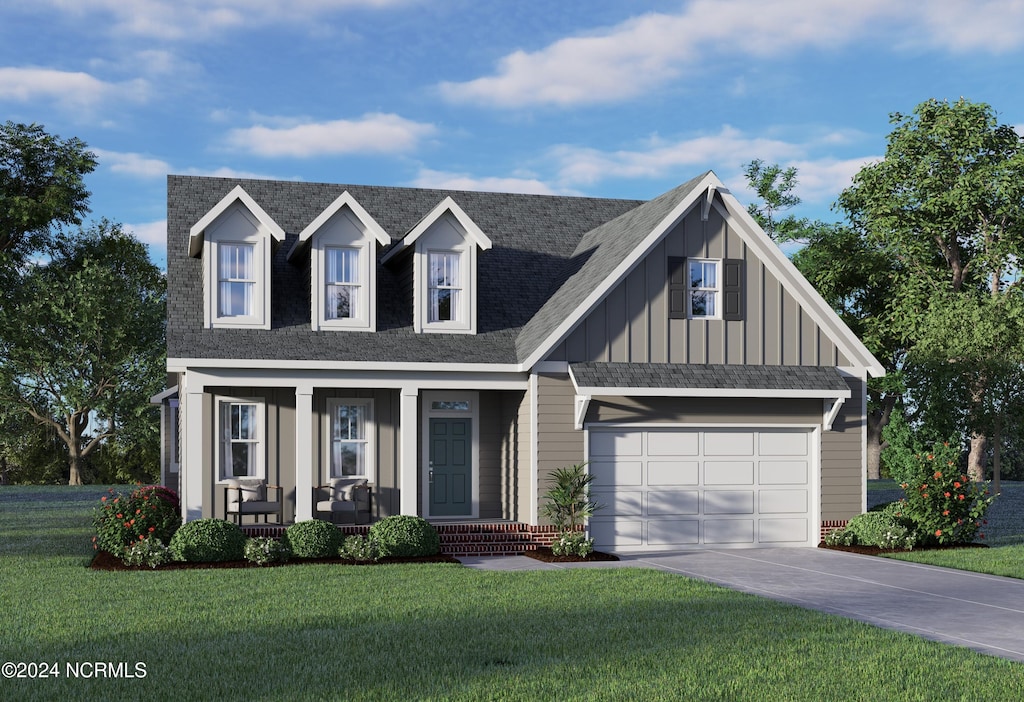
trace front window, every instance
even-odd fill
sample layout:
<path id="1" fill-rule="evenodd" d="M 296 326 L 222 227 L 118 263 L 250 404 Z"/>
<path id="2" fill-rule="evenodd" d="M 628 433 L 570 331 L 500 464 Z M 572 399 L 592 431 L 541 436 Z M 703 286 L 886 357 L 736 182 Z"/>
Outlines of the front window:
<path id="1" fill-rule="evenodd" d="M 690 260 L 688 267 L 688 282 L 689 314 L 690 318 L 716 318 L 720 316 L 719 305 L 719 274 L 717 261 L 697 260 Z"/>
<path id="2" fill-rule="evenodd" d="M 371 445 L 369 438 L 371 423 L 371 405 L 369 401 L 345 400 L 337 400 L 330 405 L 330 477 L 370 477 Z"/>
<path id="3" fill-rule="evenodd" d="M 325 294 L 325 320 L 349 319 L 359 317 L 360 304 L 359 249 L 330 247 L 326 249 Z"/>
<path id="4" fill-rule="evenodd" d="M 220 477 L 224 480 L 241 477 L 260 477 L 260 453 L 261 449 L 260 432 L 260 404 L 255 402 L 233 401 L 225 401 L 220 404 L 220 415 L 222 454 Z"/>
<path id="5" fill-rule="evenodd" d="M 460 274 L 460 254 L 452 252 L 430 252 L 429 257 L 429 322 L 455 322 L 460 321 L 460 310 L 462 290 Z"/>
<path id="6" fill-rule="evenodd" d="M 255 244 L 235 244 L 223 243 L 218 246 L 218 285 L 219 290 L 218 313 L 219 317 L 255 316 L 255 291 L 256 287 L 255 256 Z"/>

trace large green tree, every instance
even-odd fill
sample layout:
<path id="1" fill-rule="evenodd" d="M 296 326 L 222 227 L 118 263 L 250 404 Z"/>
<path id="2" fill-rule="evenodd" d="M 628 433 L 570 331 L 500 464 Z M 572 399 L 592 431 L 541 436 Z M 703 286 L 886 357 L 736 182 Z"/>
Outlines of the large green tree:
<path id="1" fill-rule="evenodd" d="M 144 414 L 151 411 L 147 399 L 161 388 L 166 376 L 164 367 L 165 281 L 160 271 L 149 261 L 145 247 L 117 225 L 106 222 L 52 242 L 47 262 L 23 267 L 6 303 L 0 309 L 0 403 L 26 412 L 38 422 L 52 428 L 67 447 L 70 484 L 82 484 L 82 462 L 105 441 L 113 441 L 119 432 L 137 425 Z"/>
<path id="2" fill-rule="evenodd" d="M 964 335 L 962 325 L 950 326 L 950 320 L 969 309 L 983 315 L 985 296 L 997 300 L 1019 295 L 1018 263 L 1024 248 L 1024 143 L 1012 126 L 1000 124 L 991 106 L 961 99 L 954 103 L 932 100 L 921 103 L 909 114 L 895 113 L 884 159 L 861 170 L 837 201 L 858 231 L 896 263 L 886 314 L 893 333 L 904 340 L 913 363 L 937 373 L 953 364 L 970 364 L 982 372 L 970 373 L 970 382 L 946 400 L 960 409 L 970 443 L 968 470 L 979 481 L 984 475 L 987 440 L 993 425 L 985 419 L 993 389 L 1003 384 L 1000 374 L 1009 367 L 996 361 L 1008 343 L 1017 357 L 1020 338 L 995 339 L 978 327 Z"/>

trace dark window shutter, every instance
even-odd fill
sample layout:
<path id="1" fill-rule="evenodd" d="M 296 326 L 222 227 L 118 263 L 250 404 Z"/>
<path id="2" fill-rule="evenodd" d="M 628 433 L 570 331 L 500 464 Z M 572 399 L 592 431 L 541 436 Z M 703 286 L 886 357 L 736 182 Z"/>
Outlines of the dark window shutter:
<path id="1" fill-rule="evenodd" d="M 684 319 L 688 318 L 687 302 L 686 259 L 682 257 L 668 257 L 668 277 L 669 309 L 668 318 L 673 319 Z"/>
<path id="2" fill-rule="evenodd" d="M 722 316 L 725 321 L 739 321 L 743 319 L 743 296 L 744 261 L 740 259 L 724 259 L 723 264 L 723 270 L 722 289 L 723 301 Z"/>

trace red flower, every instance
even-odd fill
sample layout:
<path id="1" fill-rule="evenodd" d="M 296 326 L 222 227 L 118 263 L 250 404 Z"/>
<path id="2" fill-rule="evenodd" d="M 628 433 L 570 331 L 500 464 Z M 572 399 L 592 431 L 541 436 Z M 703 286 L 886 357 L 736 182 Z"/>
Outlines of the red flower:
<path id="1" fill-rule="evenodd" d="M 155 527 L 151 527 L 153 526 L 149 527 L 148 531 L 151 533 L 155 531 Z"/>
<path id="2" fill-rule="evenodd" d="M 936 530 L 935 535 L 936 537 L 940 537 L 942 534 L 942 530 L 940 529 L 938 530 Z"/>
<path id="3" fill-rule="evenodd" d="M 961 501 L 965 499 L 965 496 L 962 494 L 959 495 L 959 500 L 961 500 Z"/>
<path id="4" fill-rule="evenodd" d="M 123 514 L 121 513 L 117 513 L 116 517 L 120 519 L 123 518 Z"/>
<path id="5" fill-rule="evenodd" d="M 924 498 L 928 498 L 928 493 L 923 493 L 922 497 Z"/>
<path id="6" fill-rule="evenodd" d="M 942 477 L 942 473 L 938 471 L 936 471 L 933 476 L 936 480 L 941 478 Z"/>
<path id="7" fill-rule="evenodd" d="M 108 499 L 106 498 L 108 497 L 104 496 L 102 497 L 101 498 L 101 502 L 104 502 Z"/>
<path id="8" fill-rule="evenodd" d="M 944 510 L 942 513 L 943 516 L 948 516 L 949 514 L 949 510 Z"/>
<path id="9" fill-rule="evenodd" d="M 140 541 L 144 540 L 145 537 L 143 535 L 139 535 L 138 538 Z"/>
<path id="10" fill-rule="evenodd" d="M 130 524 L 133 525 L 135 524 L 135 519 L 131 519 L 133 520 L 130 520 Z"/>
<path id="11" fill-rule="evenodd" d="M 963 485 L 958 481 L 955 481 L 954 484 L 954 488 L 959 488 Z"/>
<path id="12" fill-rule="evenodd" d="M 138 514 L 142 513 L 141 512 L 141 509 L 137 509 L 135 513 Z"/>
<path id="13" fill-rule="evenodd" d="M 949 498 L 951 495 L 951 493 L 947 491 L 947 492 L 944 493 L 944 497 Z"/>
<path id="14" fill-rule="evenodd" d="M 928 454 L 926 459 L 930 461 L 934 459 L 934 455 L 932 454 Z"/>

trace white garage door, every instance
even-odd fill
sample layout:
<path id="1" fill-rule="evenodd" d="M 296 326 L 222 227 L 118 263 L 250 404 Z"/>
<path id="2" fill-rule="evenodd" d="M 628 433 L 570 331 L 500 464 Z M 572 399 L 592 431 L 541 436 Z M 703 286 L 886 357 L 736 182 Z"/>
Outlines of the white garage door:
<path id="1" fill-rule="evenodd" d="M 590 429 L 589 470 L 594 475 L 593 496 L 603 506 L 589 522 L 596 548 L 623 550 L 664 550 L 703 546 L 714 547 L 813 545 L 813 476 L 812 435 L 808 430 L 708 430 L 656 429 L 635 430 Z"/>

